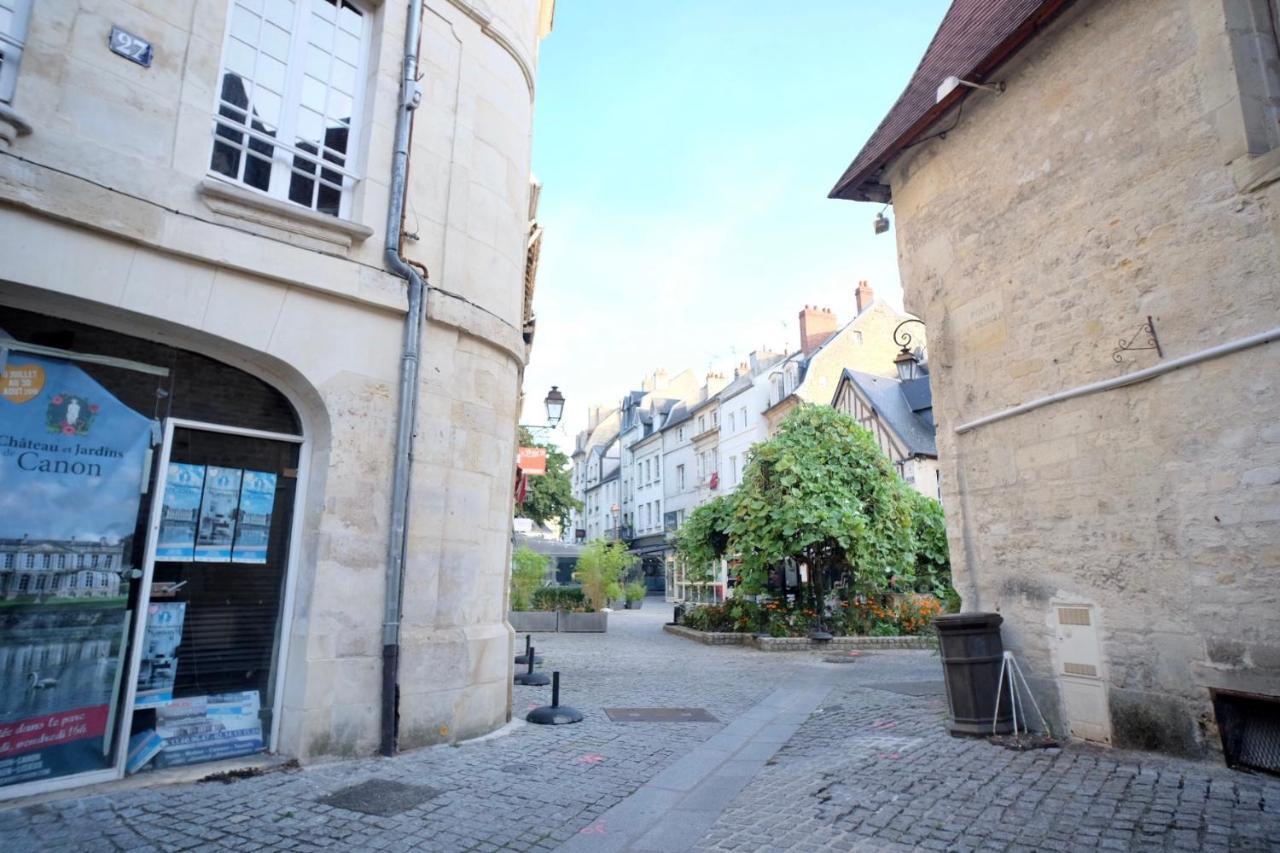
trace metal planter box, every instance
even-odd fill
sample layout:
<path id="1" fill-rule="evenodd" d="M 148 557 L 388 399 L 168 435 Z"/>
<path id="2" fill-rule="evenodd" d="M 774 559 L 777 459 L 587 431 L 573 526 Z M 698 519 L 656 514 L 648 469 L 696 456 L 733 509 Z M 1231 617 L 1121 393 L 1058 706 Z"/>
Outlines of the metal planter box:
<path id="1" fill-rule="evenodd" d="M 558 619 L 556 611 L 514 611 L 508 613 L 508 622 L 516 633 L 557 632 Z"/>
<path id="2" fill-rule="evenodd" d="M 559 611 L 558 631 L 569 633 L 581 632 L 602 633 L 607 631 L 607 620 L 608 614 L 604 612 L 579 612 Z"/>

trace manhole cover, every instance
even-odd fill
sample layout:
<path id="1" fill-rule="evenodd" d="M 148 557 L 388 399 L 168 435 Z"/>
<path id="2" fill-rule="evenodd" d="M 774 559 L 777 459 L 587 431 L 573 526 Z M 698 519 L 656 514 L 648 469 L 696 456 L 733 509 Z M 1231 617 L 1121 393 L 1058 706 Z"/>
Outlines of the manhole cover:
<path id="1" fill-rule="evenodd" d="M 720 722 L 703 708 L 605 708 L 605 712 L 611 721 L 618 722 Z"/>
<path id="2" fill-rule="evenodd" d="M 870 684 L 865 686 L 875 689 L 908 696 L 921 697 L 940 695 L 945 693 L 944 683 L 940 681 L 922 681 L 920 682 L 909 682 Z"/>
<path id="3" fill-rule="evenodd" d="M 413 785 L 387 780 L 375 779 L 339 790 L 321 799 L 320 803 L 343 809 L 384 817 L 396 815 L 415 807 L 439 795 L 442 791 L 427 786 Z"/>

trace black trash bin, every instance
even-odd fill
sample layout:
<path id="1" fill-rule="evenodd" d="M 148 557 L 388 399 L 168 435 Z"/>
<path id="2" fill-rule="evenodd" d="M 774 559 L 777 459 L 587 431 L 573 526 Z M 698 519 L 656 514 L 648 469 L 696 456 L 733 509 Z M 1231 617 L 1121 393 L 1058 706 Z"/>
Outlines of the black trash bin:
<path id="1" fill-rule="evenodd" d="M 1003 648 L 1000 630 L 1002 616 L 996 613 L 967 613 L 941 616 L 935 619 L 951 717 L 949 729 L 953 736 L 990 736 L 993 732 L 993 720 L 1003 655 Z M 1004 734 L 1012 731 L 1012 713 L 1007 688 L 1001 692 L 999 710 L 994 732 Z"/>

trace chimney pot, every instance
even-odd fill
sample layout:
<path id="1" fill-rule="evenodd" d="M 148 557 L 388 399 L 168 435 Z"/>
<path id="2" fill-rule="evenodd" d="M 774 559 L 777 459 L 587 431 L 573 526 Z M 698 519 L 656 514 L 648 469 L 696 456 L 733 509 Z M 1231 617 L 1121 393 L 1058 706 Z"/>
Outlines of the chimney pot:
<path id="1" fill-rule="evenodd" d="M 855 291 L 856 310 L 859 315 L 870 307 L 874 300 L 874 292 L 866 280 L 860 280 Z"/>

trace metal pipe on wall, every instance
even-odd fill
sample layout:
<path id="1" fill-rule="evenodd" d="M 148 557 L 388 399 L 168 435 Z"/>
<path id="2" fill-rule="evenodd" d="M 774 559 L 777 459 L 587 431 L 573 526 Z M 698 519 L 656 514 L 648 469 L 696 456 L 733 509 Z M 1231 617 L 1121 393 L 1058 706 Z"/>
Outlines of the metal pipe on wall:
<path id="1" fill-rule="evenodd" d="M 386 591 L 383 632 L 380 753 L 387 756 L 395 754 L 398 738 L 398 679 L 400 636 L 412 451 L 418 401 L 418 370 L 422 341 L 425 283 L 418 270 L 402 257 L 403 217 L 407 184 L 409 144 L 413 113 L 419 104 L 422 93 L 417 84 L 418 55 L 424 0 L 409 0 L 405 29 L 405 49 L 395 130 L 384 253 L 385 261 L 390 270 L 407 280 L 408 301 L 401 360 L 400 388 L 395 440 L 390 529 L 387 554 Z"/>

